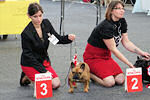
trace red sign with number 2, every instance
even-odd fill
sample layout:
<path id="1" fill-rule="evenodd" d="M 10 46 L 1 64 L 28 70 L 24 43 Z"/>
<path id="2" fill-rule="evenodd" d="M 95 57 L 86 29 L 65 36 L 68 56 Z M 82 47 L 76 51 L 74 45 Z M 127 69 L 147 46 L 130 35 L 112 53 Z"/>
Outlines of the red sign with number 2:
<path id="1" fill-rule="evenodd" d="M 127 90 L 127 92 L 135 92 L 142 91 L 143 90 L 142 79 L 142 70 L 140 69 L 134 68 L 130 68 L 132 69 L 128 69 L 126 73 L 127 74 L 126 79 L 126 85 L 125 83 Z"/>

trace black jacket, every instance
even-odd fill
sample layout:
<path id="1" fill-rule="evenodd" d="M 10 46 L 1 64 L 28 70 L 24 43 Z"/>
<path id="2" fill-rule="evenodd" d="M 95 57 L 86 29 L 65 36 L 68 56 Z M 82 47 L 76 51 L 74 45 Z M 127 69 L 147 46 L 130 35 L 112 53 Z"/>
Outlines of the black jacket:
<path id="1" fill-rule="evenodd" d="M 48 55 L 47 50 L 49 46 L 49 42 L 48 37 L 49 39 L 48 33 L 55 35 L 59 41 L 57 44 L 64 44 L 71 43 L 72 41 L 68 39 L 68 35 L 64 36 L 61 36 L 56 32 L 51 24 L 48 19 L 43 19 L 42 23 L 41 24 L 42 31 L 43 37 L 43 41 L 40 39 L 36 31 L 36 30 L 33 25 L 32 22 L 29 23 L 24 30 L 21 35 L 22 49 L 21 61 L 21 65 L 30 67 L 34 67 L 35 69 L 41 73 L 43 73 L 47 71 L 43 65 L 43 61 L 45 60 L 50 61 Z"/>

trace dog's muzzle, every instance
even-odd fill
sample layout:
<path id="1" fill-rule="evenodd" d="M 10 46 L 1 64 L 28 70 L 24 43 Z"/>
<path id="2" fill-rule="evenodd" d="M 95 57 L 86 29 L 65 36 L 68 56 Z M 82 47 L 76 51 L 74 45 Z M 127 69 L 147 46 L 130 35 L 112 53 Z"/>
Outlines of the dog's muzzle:
<path id="1" fill-rule="evenodd" d="M 73 77 L 73 79 L 77 80 L 81 79 L 80 78 L 79 74 L 76 73 Z"/>

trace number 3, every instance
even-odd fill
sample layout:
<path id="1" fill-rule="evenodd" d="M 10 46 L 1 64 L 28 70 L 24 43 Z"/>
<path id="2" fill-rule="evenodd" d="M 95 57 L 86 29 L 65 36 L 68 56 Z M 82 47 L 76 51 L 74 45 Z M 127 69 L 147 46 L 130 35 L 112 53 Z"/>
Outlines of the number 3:
<path id="1" fill-rule="evenodd" d="M 40 91 L 41 95 L 46 95 L 47 93 L 47 84 L 43 83 L 39 86 L 42 87 L 43 87 L 43 91 L 41 93 Z M 46 92 L 43 92 L 44 91 Z"/>
<path id="2" fill-rule="evenodd" d="M 132 89 L 138 89 L 138 86 L 136 86 L 138 82 L 138 79 L 137 78 L 132 78 L 132 80 L 131 81 L 134 82 L 133 86 L 132 86 Z M 135 82 L 134 81 L 135 81 Z"/>

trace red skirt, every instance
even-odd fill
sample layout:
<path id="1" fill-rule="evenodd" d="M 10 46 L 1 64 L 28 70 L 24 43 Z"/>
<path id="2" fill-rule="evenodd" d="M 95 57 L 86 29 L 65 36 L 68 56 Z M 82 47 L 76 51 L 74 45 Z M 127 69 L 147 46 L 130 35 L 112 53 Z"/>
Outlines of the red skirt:
<path id="1" fill-rule="evenodd" d="M 118 64 L 112 59 L 110 50 L 106 49 L 100 48 L 95 47 L 89 44 L 87 44 L 85 51 L 83 55 L 84 62 L 85 62 L 89 65 L 91 73 L 95 74 L 97 76 L 102 79 L 103 79 L 109 76 L 117 75 L 121 73 L 123 73 L 123 72 Z"/>
<path id="2" fill-rule="evenodd" d="M 23 66 L 21 65 L 22 70 L 31 81 L 35 81 L 35 74 L 39 74 L 41 72 L 38 72 L 35 68 L 26 66 Z M 51 68 L 50 62 L 47 62 L 46 59 L 43 63 L 44 67 L 45 65 L 46 70 L 47 70 L 52 73 L 52 78 L 54 78 L 58 77 L 58 76 L 52 67 Z"/>

